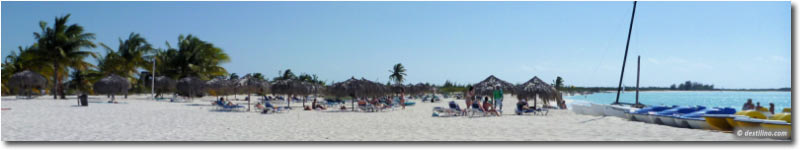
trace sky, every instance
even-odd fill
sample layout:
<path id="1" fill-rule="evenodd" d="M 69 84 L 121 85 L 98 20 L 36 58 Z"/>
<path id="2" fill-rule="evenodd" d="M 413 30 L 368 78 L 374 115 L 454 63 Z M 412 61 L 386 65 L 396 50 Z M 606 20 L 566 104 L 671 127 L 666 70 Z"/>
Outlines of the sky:
<path id="1" fill-rule="evenodd" d="M 259 72 L 270 78 L 277 76 L 280 70 L 290 69 L 297 74 L 303 73 L 316 74 L 327 83 L 362 77 L 384 83 L 388 81 L 389 71 L 394 64 L 401 63 L 408 69 L 405 83 L 427 82 L 441 84 L 448 80 L 459 84 L 476 83 L 491 75 L 512 83 L 522 83 L 536 76 L 550 83 L 558 76 L 564 79 L 566 85 L 616 87 L 619 81 L 633 2 L 8 2 L 1 2 L 0 26 L 0 46 L 3 58 L 20 46 L 32 45 L 35 41 L 32 33 L 40 31 L 38 23 L 43 20 L 51 24 L 56 16 L 72 14 L 68 23 L 84 26 L 86 32 L 96 33 L 96 43 L 104 43 L 115 49 L 119 45 L 118 38 L 125 38 L 132 32 L 139 33 L 157 48 L 166 48 L 166 42 L 176 45 L 178 36 L 192 34 L 221 48 L 231 57 L 231 62 L 222 65 L 231 73 L 243 74 Z M 790 2 L 655 2 L 643 1 L 637 5 L 624 81 L 624 86 L 636 85 L 636 57 L 641 56 L 641 86 L 667 86 L 689 80 L 714 85 L 718 88 L 774 88 L 791 87 Z M 104 54 L 100 47 L 89 50 Z M 97 63 L 93 58 L 87 58 L 88 62 Z"/>

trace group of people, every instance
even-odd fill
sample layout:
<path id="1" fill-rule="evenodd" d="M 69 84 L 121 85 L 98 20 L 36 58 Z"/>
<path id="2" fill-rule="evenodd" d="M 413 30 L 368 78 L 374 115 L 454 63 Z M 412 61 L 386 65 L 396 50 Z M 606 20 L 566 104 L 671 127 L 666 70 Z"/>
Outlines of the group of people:
<path id="1" fill-rule="evenodd" d="M 743 106 L 741 110 L 743 111 L 746 110 L 754 110 L 759 111 L 765 109 L 767 108 L 765 108 L 760 105 L 760 102 L 756 102 L 755 106 L 752 101 L 752 99 L 748 99 L 746 103 Z M 774 114 L 775 110 L 774 105 L 774 103 L 769 103 L 769 107 L 768 111 L 772 114 Z"/>
<path id="2" fill-rule="evenodd" d="M 491 99 L 487 96 L 483 97 L 482 104 L 480 98 L 475 95 L 474 87 L 470 87 L 465 100 L 467 106 L 473 108 L 471 109 L 476 109 L 486 113 L 492 115 L 500 116 L 502 111 L 503 89 L 498 86 L 496 86 L 493 91 L 493 98 Z M 467 110 L 462 110 L 465 112 Z"/>

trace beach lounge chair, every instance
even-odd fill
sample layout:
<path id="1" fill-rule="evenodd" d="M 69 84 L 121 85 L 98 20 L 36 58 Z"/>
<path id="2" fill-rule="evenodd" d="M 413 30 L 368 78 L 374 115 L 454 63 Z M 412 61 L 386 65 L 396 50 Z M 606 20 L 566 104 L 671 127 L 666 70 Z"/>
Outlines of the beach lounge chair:
<path id="1" fill-rule="evenodd" d="M 289 108 L 283 107 L 276 107 L 272 104 L 268 102 L 264 103 L 264 108 L 262 108 L 260 109 L 262 114 L 279 113 L 284 112 L 289 110 Z"/>
<path id="2" fill-rule="evenodd" d="M 236 104 L 238 105 L 228 105 L 223 103 L 225 102 L 221 101 L 215 101 L 215 105 L 220 109 L 217 110 L 224 111 L 233 111 L 243 109 L 246 107 Z"/>
<path id="3" fill-rule="evenodd" d="M 432 116 L 437 117 L 445 117 L 462 116 L 466 114 L 465 110 L 461 109 L 455 102 L 451 101 L 448 106 L 448 108 L 440 107 L 434 107 Z"/>
<path id="4" fill-rule="evenodd" d="M 549 112 L 549 109 L 551 108 L 543 107 L 541 108 L 539 108 L 535 109 L 535 113 L 536 111 L 535 115 L 540 115 L 547 116 Z"/>
<path id="5" fill-rule="evenodd" d="M 488 113 L 484 111 L 480 108 L 479 104 L 475 103 L 474 102 L 471 108 L 473 109 L 469 109 L 468 113 L 469 117 L 482 116 L 487 116 L 488 114 Z"/>

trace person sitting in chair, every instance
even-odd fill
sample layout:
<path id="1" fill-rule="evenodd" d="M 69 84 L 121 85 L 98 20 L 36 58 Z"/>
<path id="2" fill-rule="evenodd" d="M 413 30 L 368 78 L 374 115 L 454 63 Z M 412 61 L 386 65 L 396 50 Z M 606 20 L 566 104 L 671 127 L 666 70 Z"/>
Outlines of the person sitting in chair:
<path id="1" fill-rule="evenodd" d="M 491 114 L 498 116 L 500 115 L 496 110 L 492 108 L 492 104 L 489 102 L 488 97 L 486 97 L 483 103 L 483 108 L 482 108 L 486 113 Z"/>
<path id="2" fill-rule="evenodd" d="M 317 99 L 314 99 L 312 102 L 312 109 L 318 109 L 325 110 L 326 108 L 321 105 L 318 104 Z"/>

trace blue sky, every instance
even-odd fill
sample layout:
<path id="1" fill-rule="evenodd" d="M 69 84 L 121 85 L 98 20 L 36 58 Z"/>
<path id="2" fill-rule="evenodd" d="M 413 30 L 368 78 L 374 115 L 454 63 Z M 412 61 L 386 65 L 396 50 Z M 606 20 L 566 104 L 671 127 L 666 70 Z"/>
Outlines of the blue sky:
<path id="1" fill-rule="evenodd" d="M 117 48 L 118 40 L 133 32 L 139 33 L 157 47 L 166 48 L 165 41 L 175 45 L 179 34 L 192 34 L 225 50 L 232 58 L 232 62 L 222 65 L 230 71 L 240 74 L 260 72 L 269 77 L 277 76 L 279 70 L 290 68 L 296 73 L 318 74 L 323 81 L 342 81 L 352 76 L 387 82 L 392 64 L 403 63 L 408 70 L 407 83 L 428 82 L 440 84 L 447 80 L 459 83 L 476 83 L 492 74 L 511 83 L 521 83 L 537 75 L 545 81 L 552 81 L 558 76 L 563 77 L 568 85 L 587 86 L 617 86 L 632 6 L 632 2 L 2 2 L 2 52 L 3 58 L 22 45 L 31 45 L 34 41 L 32 32 L 39 32 L 38 22 L 43 20 L 52 23 L 55 17 L 71 13 L 70 23 L 77 23 L 96 35 L 96 41 Z M 768 88 L 791 87 L 790 2 L 645 2 L 638 3 L 624 84 L 635 86 L 636 56 L 642 55 L 641 86 L 666 86 L 688 80 L 710 83 L 723 88 Z M 101 48 L 92 50 L 103 53 Z"/>

